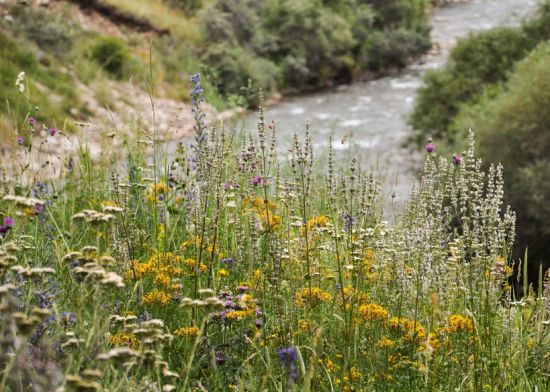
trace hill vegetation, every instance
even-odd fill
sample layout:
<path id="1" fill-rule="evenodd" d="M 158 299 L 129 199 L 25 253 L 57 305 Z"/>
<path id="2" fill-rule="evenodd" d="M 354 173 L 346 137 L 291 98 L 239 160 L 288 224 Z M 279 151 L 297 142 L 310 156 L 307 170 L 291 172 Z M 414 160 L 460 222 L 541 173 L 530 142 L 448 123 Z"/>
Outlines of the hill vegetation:
<path id="1" fill-rule="evenodd" d="M 107 90 L 117 89 L 117 83 L 131 81 L 145 92 L 149 86 L 155 86 L 157 95 L 188 102 L 186 75 L 201 69 L 210 104 L 219 109 L 239 105 L 244 106 L 257 103 L 257 91 L 261 88 L 267 93 L 298 93 L 348 81 L 366 71 L 377 71 L 405 65 L 410 59 L 423 53 L 430 47 L 427 28 L 428 0 L 403 1 L 356 0 L 349 2 L 320 1 L 269 1 L 255 2 L 247 0 L 177 1 L 143 0 L 131 1 L 87 0 L 51 2 L 46 8 L 10 1 L 0 6 L 6 16 L 0 19 L 0 33 L 2 37 L 2 83 L 7 87 L 0 92 L 1 111 L 0 132 L 8 139 L 8 122 L 24 124 L 24 113 L 30 112 L 70 131 L 72 120 L 85 120 L 94 114 L 95 106 L 113 106 Z M 21 70 L 26 72 L 28 88 L 32 91 L 35 108 L 23 101 L 12 83 Z M 92 96 L 84 89 L 77 86 L 91 88 Z"/>

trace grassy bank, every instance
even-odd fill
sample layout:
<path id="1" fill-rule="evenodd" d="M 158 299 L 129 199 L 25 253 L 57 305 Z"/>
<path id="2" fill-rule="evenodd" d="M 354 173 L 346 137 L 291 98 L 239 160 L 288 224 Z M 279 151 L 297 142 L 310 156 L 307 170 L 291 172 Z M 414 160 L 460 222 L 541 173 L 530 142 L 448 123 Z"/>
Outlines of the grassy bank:
<path id="1" fill-rule="evenodd" d="M 173 162 L 129 144 L 125 172 L 119 164 L 91 164 L 84 156 L 65 168 L 63 183 L 37 181 L 25 187 L 18 176 L 2 186 L 0 288 L 2 338 L 0 356 L 0 390 L 59 390 L 296 391 L 462 390 L 475 391 L 528 390 L 549 391 L 548 296 L 528 295 L 517 302 L 508 280 L 512 270 L 510 253 L 515 233 L 515 214 L 502 204 L 502 169 L 496 166 L 484 173 L 474 151 L 473 134 L 468 151 L 452 160 L 429 148 L 419 184 L 404 209 L 384 222 L 380 186 L 375 173 L 365 171 L 355 158 L 337 163 L 330 147 L 325 161 L 319 163 L 310 136 L 295 139 L 288 161 L 278 158 L 276 133 L 260 112 L 257 132 L 243 135 L 203 126 L 201 78 L 194 76 L 191 82 L 197 128 L 193 147 L 183 148 Z"/>

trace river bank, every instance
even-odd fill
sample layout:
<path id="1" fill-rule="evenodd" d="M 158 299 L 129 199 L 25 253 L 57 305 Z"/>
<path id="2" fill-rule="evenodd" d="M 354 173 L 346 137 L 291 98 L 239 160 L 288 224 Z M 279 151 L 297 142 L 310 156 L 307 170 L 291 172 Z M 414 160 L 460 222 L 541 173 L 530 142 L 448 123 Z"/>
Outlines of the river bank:
<path id="1" fill-rule="evenodd" d="M 294 133 L 302 135 L 307 120 L 310 124 L 309 129 L 317 150 L 326 148 L 329 135 L 335 140 L 334 147 L 343 158 L 355 155 L 359 157 L 364 166 L 382 173 L 385 192 L 389 195 L 394 194 L 396 203 L 408 199 L 415 177 L 414 173 L 422 155 L 413 153 L 402 146 L 411 132 L 408 119 L 413 107 L 417 89 L 422 86 L 422 75 L 428 70 L 438 68 L 445 64 L 450 50 L 460 38 L 472 32 L 484 30 L 497 26 L 516 25 L 536 7 L 537 1 L 529 0 L 521 2 L 522 7 L 518 7 L 518 0 L 472 0 L 458 4 L 453 4 L 435 9 L 430 22 L 432 29 L 432 41 L 437 43 L 438 50 L 396 74 L 385 76 L 366 82 L 340 86 L 330 91 L 313 93 L 304 96 L 287 98 L 269 108 L 267 115 L 269 121 L 276 121 L 281 154 L 289 148 Z M 238 124 L 241 128 L 253 130 L 258 116 L 252 112 Z"/>

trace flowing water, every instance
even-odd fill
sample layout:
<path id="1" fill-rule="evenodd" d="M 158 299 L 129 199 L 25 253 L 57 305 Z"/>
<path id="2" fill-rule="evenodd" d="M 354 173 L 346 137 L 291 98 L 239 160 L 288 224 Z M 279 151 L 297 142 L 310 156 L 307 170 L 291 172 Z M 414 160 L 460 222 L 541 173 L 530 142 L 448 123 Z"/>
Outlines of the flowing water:
<path id="1" fill-rule="evenodd" d="M 356 155 L 368 166 L 377 170 L 384 176 L 385 194 L 395 194 L 396 202 L 405 200 L 410 193 L 414 177 L 413 169 L 421 158 L 421 153 L 414 154 L 401 146 L 412 130 L 407 122 L 415 101 L 415 92 L 422 84 L 421 76 L 426 70 L 438 68 L 445 64 L 450 49 L 457 40 L 471 32 L 489 29 L 496 26 L 516 25 L 536 8 L 537 0 L 472 0 L 440 8 L 434 12 L 431 19 L 433 41 L 441 47 L 440 54 L 429 56 L 423 63 L 413 64 L 398 75 L 340 87 L 336 89 L 287 99 L 267 109 L 267 121 L 275 120 L 279 144 L 283 153 L 290 147 L 293 134 L 303 135 L 306 121 L 310 121 L 310 129 L 315 145 L 314 151 L 320 152 L 327 149 L 329 135 L 334 137 L 334 147 L 344 156 Z M 252 113 L 246 118 L 244 128 L 254 129 L 258 114 Z"/>

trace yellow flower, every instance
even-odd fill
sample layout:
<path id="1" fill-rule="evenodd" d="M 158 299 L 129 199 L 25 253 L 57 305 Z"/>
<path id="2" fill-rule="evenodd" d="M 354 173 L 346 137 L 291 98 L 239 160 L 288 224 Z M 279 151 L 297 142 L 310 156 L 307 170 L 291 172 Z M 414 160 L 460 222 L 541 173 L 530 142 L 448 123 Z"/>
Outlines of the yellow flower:
<path id="1" fill-rule="evenodd" d="M 317 228 L 325 228 L 329 222 L 329 218 L 323 215 L 318 215 L 320 216 L 310 218 L 307 223 L 307 225 L 308 229 Z"/>
<path id="2" fill-rule="evenodd" d="M 373 303 L 367 304 L 359 306 L 358 312 L 360 316 L 363 321 L 373 321 L 377 320 L 382 321 L 386 320 L 388 316 L 388 311 L 381 306 Z"/>
<path id="3" fill-rule="evenodd" d="M 178 329 L 174 331 L 174 335 L 186 338 L 194 337 L 198 336 L 199 332 L 199 328 L 193 326 L 191 327 L 183 327 Z"/>
<path id="4" fill-rule="evenodd" d="M 466 332 L 472 332 L 474 328 L 473 321 L 471 318 L 456 314 L 450 316 L 445 330 L 450 333 L 465 331 Z"/>
<path id="5" fill-rule="evenodd" d="M 167 194 L 169 192 L 169 188 L 163 181 L 157 183 L 152 186 L 148 195 L 147 194 L 147 199 L 149 202 L 153 202 L 157 200 L 160 200 L 159 196 Z"/>
<path id="6" fill-rule="evenodd" d="M 390 348 L 394 346 L 395 344 L 396 343 L 392 340 L 388 338 L 382 338 L 376 343 L 376 347 L 379 348 L 383 349 L 386 348 Z"/>
<path id="7" fill-rule="evenodd" d="M 304 305 L 308 305 L 312 306 L 327 301 L 331 299 L 331 295 L 327 292 L 323 290 L 318 287 L 312 287 L 310 288 L 305 288 L 299 291 L 295 295 L 295 299 L 297 304 L 304 306 Z"/>
<path id="8" fill-rule="evenodd" d="M 169 303 L 171 301 L 172 297 L 169 293 L 155 289 L 152 290 L 152 291 L 147 294 L 143 296 L 143 303 L 148 304 L 152 304 L 165 305 Z"/>
<path id="9" fill-rule="evenodd" d="M 171 281 L 169 277 L 163 273 L 158 273 L 155 277 L 155 283 L 165 286 L 169 286 Z"/>
<path id="10" fill-rule="evenodd" d="M 112 335 L 108 337 L 108 341 L 110 345 L 117 346 L 127 346 L 133 348 L 137 347 L 138 343 L 138 341 L 134 335 L 130 334 L 118 333 L 119 334 Z"/>
<path id="11" fill-rule="evenodd" d="M 221 267 L 218 271 L 218 275 L 220 278 L 224 278 L 228 276 L 229 274 L 229 273 L 226 269 L 222 268 Z"/>
<path id="12" fill-rule="evenodd" d="M 417 321 L 407 319 L 403 318 L 392 317 L 388 323 L 389 327 L 395 330 L 397 330 L 403 333 L 405 341 L 421 340 L 426 337 L 426 331 L 424 327 Z"/>

